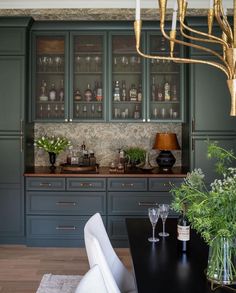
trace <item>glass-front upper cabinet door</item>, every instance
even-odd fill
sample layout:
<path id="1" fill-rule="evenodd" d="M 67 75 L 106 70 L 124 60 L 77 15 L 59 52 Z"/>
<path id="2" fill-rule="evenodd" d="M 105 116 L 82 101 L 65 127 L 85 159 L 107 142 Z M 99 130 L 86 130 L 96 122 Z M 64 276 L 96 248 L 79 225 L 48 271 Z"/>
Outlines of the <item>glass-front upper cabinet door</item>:
<path id="1" fill-rule="evenodd" d="M 165 121 L 169 122 L 176 121 L 182 121 L 183 117 L 183 104 L 181 95 L 182 89 L 181 82 L 183 79 L 181 71 L 182 66 L 178 63 L 173 62 L 168 60 L 163 60 L 151 59 L 148 61 L 149 83 L 147 90 L 148 94 L 147 96 L 148 100 L 148 116 L 151 121 Z M 169 42 L 160 35 L 148 34 L 148 50 L 150 55 L 169 56 Z M 180 56 L 180 49 L 178 45 L 175 45 L 174 54 L 175 58 Z"/>
<path id="2" fill-rule="evenodd" d="M 143 65 L 141 57 L 136 53 L 135 38 L 133 34 L 118 34 L 110 34 L 111 51 L 110 62 L 112 69 L 112 79 L 110 83 L 110 115 L 109 119 L 112 121 L 123 121 L 138 122 L 143 121 L 144 116 L 143 101 L 143 86 L 142 73 Z"/>
<path id="3" fill-rule="evenodd" d="M 105 86 L 104 77 L 105 73 L 104 58 L 104 50 L 105 48 L 104 43 L 105 39 L 103 34 L 92 35 L 87 33 L 73 35 L 73 85 L 72 84 L 73 91 L 72 95 L 73 105 L 71 116 L 73 120 L 84 121 L 105 121 L 105 106 L 104 102 L 105 98 Z"/>
<path id="4" fill-rule="evenodd" d="M 68 65 L 66 61 L 66 35 L 53 36 L 48 34 L 46 35 L 34 35 L 34 51 L 36 55 L 33 58 L 33 69 L 35 73 L 32 90 L 34 99 L 33 119 L 37 121 L 67 121 L 67 102 L 68 98 L 67 93 L 67 82 L 65 79 Z"/>

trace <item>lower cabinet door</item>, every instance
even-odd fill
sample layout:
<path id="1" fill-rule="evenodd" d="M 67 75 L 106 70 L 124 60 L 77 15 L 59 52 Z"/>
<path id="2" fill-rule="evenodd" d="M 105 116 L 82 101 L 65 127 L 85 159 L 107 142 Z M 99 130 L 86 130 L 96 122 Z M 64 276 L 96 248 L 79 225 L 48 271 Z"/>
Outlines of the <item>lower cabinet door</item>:
<path id="1" fill-rule="evenodd" d="M 73 246 L 77 247 L 80 246 L 84 246 L 84 226 L 91 216 L 38 216 L 28 215 L 26 220 L 27 230 L 27 244 L 31 246 L 66 246 L 64 247 Z M 106 227 L 106 222 L 103 217 L 104 224 Z"/>
<path id="2" fill-rule="evenodd" d="M 24 243 L 24 216 L 23 197 L 21 187 L 21 185 L 17 184 L 13 184 L 9 185 L 0 185 L 0 243 Z"/>

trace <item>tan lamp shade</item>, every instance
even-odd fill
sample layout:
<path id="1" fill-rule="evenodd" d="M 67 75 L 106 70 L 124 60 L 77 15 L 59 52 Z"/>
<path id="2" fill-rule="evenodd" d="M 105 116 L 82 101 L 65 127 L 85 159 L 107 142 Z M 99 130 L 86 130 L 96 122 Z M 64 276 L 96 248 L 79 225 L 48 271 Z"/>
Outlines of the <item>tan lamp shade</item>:
<path id="1" fill-rule="evenodd" d="M 177 137 L 175 133 L 157 133 L 156 136 L 155 142 L 153 148 L 153 149 L 164 150 L 179 150 L 180 148 Z"/>

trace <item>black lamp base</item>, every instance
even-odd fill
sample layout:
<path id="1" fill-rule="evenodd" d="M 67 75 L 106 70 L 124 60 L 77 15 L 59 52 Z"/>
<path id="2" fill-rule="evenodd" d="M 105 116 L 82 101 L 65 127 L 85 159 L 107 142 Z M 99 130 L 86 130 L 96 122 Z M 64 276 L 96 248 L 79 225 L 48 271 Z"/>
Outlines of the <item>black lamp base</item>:
<path id="1" fill-rule="evenodd" d="M 171 151 L 166 151 L 162 150 L 159 154 L 157 158 L 156 157 L 156 161 L 159 167 L 165 171 L 166 171 L 172 168 L 176 161 L 176 160 Z"/>

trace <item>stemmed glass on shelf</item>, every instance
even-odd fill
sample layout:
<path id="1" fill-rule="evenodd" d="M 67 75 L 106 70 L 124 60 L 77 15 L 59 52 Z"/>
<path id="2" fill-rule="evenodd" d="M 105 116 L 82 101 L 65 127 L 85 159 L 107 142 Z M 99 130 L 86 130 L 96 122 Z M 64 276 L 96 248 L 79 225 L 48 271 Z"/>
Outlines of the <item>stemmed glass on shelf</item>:
<path id="1" fill-rule="evenodd" d="M 159 208 L 160 214 L 161 220 L 162 218 L 163 231 L 159 233 L 159 236 L 165 237 L 169 236 L 169 233 L 165 232 L 165 223 L 169 213 L 169 205 L 167 204 L 159 204 Z"/>
<path id="2" fill-rule="evenodd" d="M 152 225 L 152 237 L 150 237 L 149 236 L 148 241 L 153 242 L 158 242 L 159 240 L 159 239 L 155 237 L 155 228 L 158 221 L 160 211 L 159 208 L 155 207 L 151 207 L 153 208 L 149 208 L 148 211 L 149 218 Z"/>

